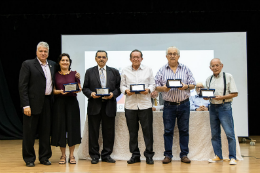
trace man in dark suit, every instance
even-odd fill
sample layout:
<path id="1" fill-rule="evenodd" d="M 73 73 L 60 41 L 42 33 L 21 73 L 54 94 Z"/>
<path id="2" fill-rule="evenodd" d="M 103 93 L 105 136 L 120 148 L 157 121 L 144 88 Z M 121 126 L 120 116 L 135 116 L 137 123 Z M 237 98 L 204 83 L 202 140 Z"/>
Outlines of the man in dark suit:
<path id="1" fill-rule="evenodd" d="M 39 138 L 39 159 L 41 164 L 47 165 L 51 165 L 49 158 L 51 157 L 52 153 L 50 145 L 51 114 L 51 98 L 54 74 L 56 69 L 56 63 L 47 59 L 49 54 L 49 45 L 45 42 L 40 42 L 37 46 L 36 57 L 35 59 L 27 60 L 23 62 L 20 72 L 19 81 L 19 89 L 21 105 L 23 108 L 24 115 L 23 116 L 23 147 L 22 145 L 23 158 L 26 163 L 26 166 L 31 167 L 35 166 L 36 155 L 34 149 L 35 136 L 38 132 Z"/>
<path id="2" fill-rule="evenodd" d="M 89 137 L 89 153 L 92 159 L 91 163 L 96 165 L 99 161 L 100 156 L 98 140 L 99 136 L 100 122 L 102 123 L 103 149 L 101 153 L 101 157 L 102 161 L 111 163 L 115 163 L 115 160 L 110 157 L 113 150 L 115 131 L 115 118 L 116 114 L 117 106 L 116 98 L 121 94 L 120 89 L 120 82 L 121 78 L 118 70 L 105 65 L 108 59 L 107 52 L 102 50 L 97 50 L 95 59 L 98 65 L 87 70 L 85 75 L 85 79 L 82 92 L 88 97 L 88 106 L 87 111 L 88 115 Z M 96 95 L 96 88 L 109 88 L 110 96 L 106 96 L 102 97 Z"/>

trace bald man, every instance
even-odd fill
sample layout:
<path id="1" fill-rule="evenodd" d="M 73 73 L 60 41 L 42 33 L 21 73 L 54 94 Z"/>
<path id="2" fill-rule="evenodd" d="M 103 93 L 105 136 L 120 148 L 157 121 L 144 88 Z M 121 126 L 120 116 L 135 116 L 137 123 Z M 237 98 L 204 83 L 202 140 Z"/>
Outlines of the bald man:
<path id="1" fill-rule="evenodd" d="M 200 82 L 199 81 L 196 85 L 195 89 L 197 94 L 193 96 L 190 97 L 190 110 L 193 111 L 208 111 L 208 109 L 209 101 L 207 100 L 202 99 L 204 98 L 199 97 L 201 87 L 202 88 L 204 88 L 203 84 Z"/>
<path id="2" fill-rule="evenodd" d="M 230 165 L 236 165 L 236 141 L 234 131 L 234 125 L 232 113 L 232 109 L 231 105 L 233 98 L 238 96 L 238 91 L 234 79 L 232 75 L 228 73 L 222 72 L 223 65 L 220 59 L 216 58 L 211 60 L 210 64 L 210 68 L 214 74 L 207 78 L 206 83 L 206 87 L 210 89 L 215 89 L 215 98 L 210 99 L 209 114 L 210 112 L 210 120 L 212 139 L 211 139 L 215 155 L 214 159 L 209 159 L 209 163 L 215 162 L 219 162 L 223 161 L 221 145 L 221 131 L 220 126 L 221 124 L 226 134 L 228 140 Z M 205 100 L 209 100 L 208 98 L 204 98 Z"/>

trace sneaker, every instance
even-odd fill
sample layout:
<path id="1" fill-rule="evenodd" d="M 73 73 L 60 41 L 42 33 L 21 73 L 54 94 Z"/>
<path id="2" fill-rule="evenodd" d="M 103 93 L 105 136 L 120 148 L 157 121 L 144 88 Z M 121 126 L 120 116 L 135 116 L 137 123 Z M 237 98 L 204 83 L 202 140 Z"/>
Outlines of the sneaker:
<path id="1" fill-rule="evenodd" d="M 231 165 L 236 165 L 237 164 L 236 159 L 232 158 L 229 163 Z"/>
<path id="2" fill-rule="evenodd" d="M 212 159 L 209 159 L 208 161 L 209 163 L 222 162 L 223 160 L 224 159 L 220 159 L 217 155 Z"/>

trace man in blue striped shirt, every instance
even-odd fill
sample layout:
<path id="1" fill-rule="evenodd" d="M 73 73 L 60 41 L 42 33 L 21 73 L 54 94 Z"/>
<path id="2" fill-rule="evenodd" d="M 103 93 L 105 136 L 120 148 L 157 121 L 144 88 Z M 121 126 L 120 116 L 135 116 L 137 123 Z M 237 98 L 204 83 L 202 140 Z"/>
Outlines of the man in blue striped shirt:
<path id="1" fill-rule="evenodd" d="M 173 155 L 172 156 L 173 135 L 176 117 L 178 126 L 180 138 L 180 146 L 181 150 L 180 157 L 182 162 L 186 163 L 190 163 L 190 160 L 187 156 L 189 152 L 188 144 L 189 140 L 189 128 L 190 106 L 189 98 L 190 96 L 190 90 L 195 88 L 196 83 L 192 73 L 188 67 L 178 62 L 180 56 L 180 52 L 178 48 L 174 47 L 169 47 L 166 51 L 166 56 L 168 63 L 161 68 L 160 68 L 155 77 L 156 90 L 162 93 L 164 101 L 165 99 L 163 115 L 164 129 L 164 140 L 165 148 L 163 164 L 166 164 L 171 162 Z M 182 88 L 168 88 L 166 85 L 168 79 L 181 79 L 182 84 Z"/>

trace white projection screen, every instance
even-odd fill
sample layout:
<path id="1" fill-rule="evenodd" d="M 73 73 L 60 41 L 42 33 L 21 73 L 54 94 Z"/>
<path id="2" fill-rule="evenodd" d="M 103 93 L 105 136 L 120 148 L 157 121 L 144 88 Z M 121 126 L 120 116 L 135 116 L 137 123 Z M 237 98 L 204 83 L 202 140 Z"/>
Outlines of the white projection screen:
<path id="1" fill-rule="evenodd" d="M 75 70 L 81 74 L 81 82 L 83 87 L 85 73 L 86 69 L 97 65 L 95 58 L 95 54 L 97 50 L 105 50 L 108 54 L 108 60 L 107 65 L 115 68 L 120 71 L 126 66 L 131 65 L 130 58 L 130 52 L 135 49 L 140 49 L 143 53 L 143 64 L 152 68 L 154 77 L 161 67 L 167 63 L 166 54 L 166 49 L 171 46 L 177 46 L 180 50 L 180 62 L 188 66 L 191 70 L 195 78 L 196 82 L 200 82 L 205 83 L 206 78 L 213 74 L 209 68 L 209 63 L 212 58 L 220 58 L 224 65 L 223 71 L 232 74 L 235 80 L 239 93 L 237 98 L 234 98 L 232 106 L 236 133 L 239 136 L 248 137 L 248 108 L 247 85 L 247 65 L 246 32 L 226 32 L 224 33 L 180 33 L 158 34 L 126 34 L 104 35 L 62 35 L 62 53 L 68 53 L 71 57 L 72 61 L 72 70 Z M 87 99 L 83 93 L 79 93 L 78 98 L 81 115 L 81 130 L 83 134 L 85 120 L 87 113 Z M 124 111 L 124 97 L 122 94 L 118 99 L 118 111 Z"/>

